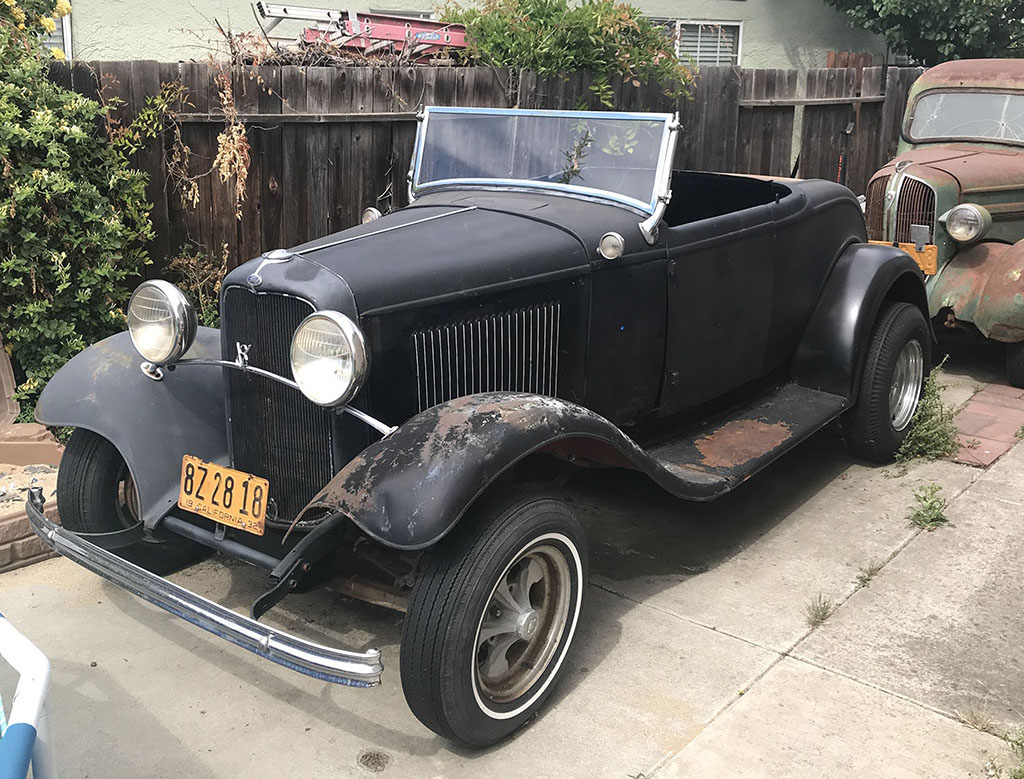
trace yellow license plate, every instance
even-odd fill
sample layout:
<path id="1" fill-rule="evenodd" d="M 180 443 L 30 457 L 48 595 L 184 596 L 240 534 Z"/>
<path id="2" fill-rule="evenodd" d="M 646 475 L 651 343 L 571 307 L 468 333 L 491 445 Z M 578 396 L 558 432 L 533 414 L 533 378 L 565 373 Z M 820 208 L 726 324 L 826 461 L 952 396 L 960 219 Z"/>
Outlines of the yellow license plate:
<path id="1" fill-rule="evenodd" d="M 914 243 L 903 243 L 895 244 L 883 241 L 870 241 L 874 244 L 888 246 L 896 246 L 911 256 L 921 269 L 926 275 L 935 275 L 937 272 L 938 248 L 936 245 L 925 245 L 923 249 L 918 251 Z"/>
<path id="2" fill-rule="evenodd" d="M 191 455 L 183 456 L 178 507 L 222 524 L 262 536 L 265 528 L 265 516 L 270 484 L 266 479 L 204 461 Z"/>

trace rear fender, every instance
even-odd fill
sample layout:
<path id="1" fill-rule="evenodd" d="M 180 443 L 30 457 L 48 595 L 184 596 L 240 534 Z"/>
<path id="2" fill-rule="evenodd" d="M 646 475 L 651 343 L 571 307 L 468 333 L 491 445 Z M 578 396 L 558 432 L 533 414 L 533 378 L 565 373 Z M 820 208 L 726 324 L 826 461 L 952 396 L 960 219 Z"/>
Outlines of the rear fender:
<path id="1" fill-rule="evenodd" d="M 929 309 L 933 317 L 944 309 L 950 309 L 958 320 L 973 323 L 983 335 L 998 341 L 1011 342 L 1024 341 L 1024 240 L 1013 245 L 991 242 L 979 244 L 960 250 L 928 284 Z"/>
<path id="2" fill-rule="evenodd" d="M 69 426 L 87 429 L 108 439 L 115 446 L 128 465 L 139 494 L 143 522 L 150 528 L 176 503 L 182 456 L 188 453 L 213 462 L 228 465 L 223 369 L 217 366 L 195 365 L 165 371 L 162 381 L 150 380 L 139 368 L 143 360 L 135 350 L 126 331 L 103 340 L 75 356 L 47 383 L 36 407 L 36 420 L 50 426 Z M 220 359 L 220 331 L 202 326 L 186 358 Z"/>
<path id="3" fill-rule="evenodd" d="M 641 470 L 661 486 L 681 497 L 704 501 L 721 491 L 721 478 L 684 466 L 674 473 L 650 456 L 608 420 L 578 405 L 555 398 L 518 393 L 485 393 L 458 398 L 422 411 L 385 438 L 372 444 L 343 468 L 299 515 L 316 508 L 342 512 L 371 538 L 394 548 L 413 550 L 428 547 L 447 534 L 477 497 L 515 464 L 533 453 L 546 451 L 573 461 Z"/>
<path id="4" fill-rule="evenodd" d="M 890 299 L 914 304 L 928 319 L 927 299 L 921 270 L 908 254 L 894 247 L 857 243 L 849 246 L 838 259 L 830 274 L 798 348 L 794 364 L 795 378 L 802 386 L 835 394 L 854 402 L 874 324 L 884 303 Z"/>

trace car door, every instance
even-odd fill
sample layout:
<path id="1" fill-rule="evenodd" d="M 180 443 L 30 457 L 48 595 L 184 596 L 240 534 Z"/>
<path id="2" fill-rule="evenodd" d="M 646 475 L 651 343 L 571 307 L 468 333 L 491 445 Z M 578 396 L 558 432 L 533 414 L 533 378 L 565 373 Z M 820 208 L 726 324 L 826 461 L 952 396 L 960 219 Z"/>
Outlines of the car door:
<path id="1" fill-rule="evenodd" d="M 596 255 L 592 261 L 590 278 L 591 298 L 586 396 L 585 405 L 620 426 L 629 427 L 655 411 L 662 382 L 666 326 L 666 304 L 665 245 L 663 239 L 650 248 L 636 238 L 641 247 L 612 261 Z"/>
<path id="2" fill-rule="evenodd" d="M 775 244 L 773 203 L 667 228 L 667 320 L 665 373 L 658 414 L 667 415 L 687 411 L 762 377 L 771 324 L 775 278 Z"/>

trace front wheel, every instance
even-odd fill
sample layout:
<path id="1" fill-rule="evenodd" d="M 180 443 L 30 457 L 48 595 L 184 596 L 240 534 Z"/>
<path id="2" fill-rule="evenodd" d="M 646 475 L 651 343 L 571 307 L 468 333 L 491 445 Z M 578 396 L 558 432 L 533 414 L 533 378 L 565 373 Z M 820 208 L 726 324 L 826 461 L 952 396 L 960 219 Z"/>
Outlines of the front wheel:
<path id="1" fill-rule="evenodd" d="M 57 503 L 61 524 L 70 531 L 80 533 L 106 533 L 125 529 L 137 523 L 139 515 L 138 497 L 129 469 L 118 451 L 109 440 L 86 429 L 79 428 L 74 430 L 62 456 L 57 479 Z M 124 548 L 112 550 L 115 554 L 155 573 L 162 575 L 175 571 L 206 556 L 210 552 L 205 547 L 185 539 L 159 540 L 150 537 Z"/>
<path id="2" fill-rule="evenodd" d="M 573 641 L 584 600 L 587 572 L 586 543 L 579 523 L 564 503 L 547 497 L 523 497 L 484 501 L 468 514 L 454 531 L 427 553 L 409 603 L 401 644 L 401 680 L 408 704 L 419 720 L 436 733 L 464 745 L 477 748 L 494 744 L 520 727 L 540 708 L 555 683 Z"/>
<path id="3" fill-rule="evenodd" d="M 848 446 L 855 455 L 880 463 L 890 462 L 895 456 L 906 437 L 920 401 L 924 380 L 931 367 L 931 334 L 925 317 L 917 307 L 909 303 L 893 302 L 883 307 L 875 326 L 865 361 L 856 404 L 842 417 L 842 425 Z"/>

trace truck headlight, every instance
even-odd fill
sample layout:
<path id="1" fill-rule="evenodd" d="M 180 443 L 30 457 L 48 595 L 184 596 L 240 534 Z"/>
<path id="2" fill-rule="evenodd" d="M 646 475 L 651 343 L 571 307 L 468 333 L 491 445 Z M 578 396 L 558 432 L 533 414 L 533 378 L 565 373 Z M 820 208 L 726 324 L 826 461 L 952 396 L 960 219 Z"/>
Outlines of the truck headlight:
<path id="1" fill-rule="evenodd" d="M 335 311 L 325 310 L 311 314 L 302 321 L 293 335 L 290 354 L 293 376 L 303 394 L 316 404 L 328 407 L 340 406 L 349 402 L 361 388 L 368 369 L 368 360 L 364 337 L 358 327 L 347 316 Z"/>
<path id="2" fill-rule="evenodd" d="M 991 216 L 987 209 L 975 204 L 963 204 L 955 207 L 942 216 L 939 220 L 945 223 L 946 230 L 953 239 L 961 243 L 970 243 L 978 240 L 984 236 L 991 226 L 992 220 Z"/>
<path id="3" fill-rule="evenodd" d="M 166 281 L 150 280 L 140 284 L 130 298 L 127 314 L 128 328 L 134 347 L 145 360 L 156 365 L 165 365 L 175 362 L 187 352 L 196 337 L 198 324 L 196 312 L 181 290 Z"/>

